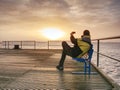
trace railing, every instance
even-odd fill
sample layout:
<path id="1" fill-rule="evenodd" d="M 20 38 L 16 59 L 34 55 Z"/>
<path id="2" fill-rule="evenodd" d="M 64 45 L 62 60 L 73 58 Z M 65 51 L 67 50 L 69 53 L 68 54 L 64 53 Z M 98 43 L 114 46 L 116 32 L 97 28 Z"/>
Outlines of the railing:
<path id="1" fill-rule="evenodd" d="M 99 52 L 100 50 L 100 41 L 107 40 L 116 39 L 120 39 L 120 36 L 116 36 L 114 37 L 110 37 L 97 39 L 93 39 L 92 41 L 97 41 L 97 52 L 96 50 L 97 56 L 97 66 L 99 66 L 99 55 L 101 55 L 116 61 L 120 62 L 120 60 L 107 55 L 103 54 Z"/>
<path id="2" fill-rule="evenodd" d="M 62 49 L 61 42 L 62 41 L 3 41 L 0 43 L 1 45 L 0 44 L 1 47 L 0 48 L 9 49 L 14 49 L 16 44 L 17 45 L 18 45 L 20 49 Z M 66 41 L 69 43 L 71 44 L 69 45 L 73 45 L 69 42 L 71 41 Z"/>
<path id="3" fill-rule="evenodd" d="M 62 49 L 61 45 L 61 41 L 3 41 L 1 43 L 0 42 L 1 46 L 0 48 L 11 49 L 15 48 L 14 47 L 14 45 L 19 45 L 21 49 Z M 101 42 L 100 41 L 108 40 L 115 39 L 120 39 L 120 36 L 114 36 L 116 37 L 111 37 L 96 39 L 91 40 L 93 41 L 97 41 L 97 50 L 95 51 L 97 54 L 97 66 L 99 66 L 99 58 L 100 56 L 98 55 L 101 55 L 109 58 L 116 61 L 120 62 L 120 60 L 107 55 L 103 54 L 99 52 L 100 50 L 100 44 Z M 71 41 L 67 41 L 71 46 L 73 45 L 69 42 Z M 29 47 L 31 48 L 28 48 Z"/>

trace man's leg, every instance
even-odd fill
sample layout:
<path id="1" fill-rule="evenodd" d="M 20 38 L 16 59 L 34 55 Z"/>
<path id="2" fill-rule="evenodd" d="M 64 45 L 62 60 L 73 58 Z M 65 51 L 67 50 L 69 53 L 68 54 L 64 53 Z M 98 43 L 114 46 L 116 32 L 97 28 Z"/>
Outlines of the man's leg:
<path id="1" fill-rule="evenodd" d="M 63 50 L 62 53 L 61 58 L 59 62 L 59 66 L 63 66 L 62 67 L 64 66 L 64 62 L 66 57 L 66 54 Z"/>
<path id="2" fill-rule="evenodd" d="M 71 56 L 71 50 L 72 48 L 64 41 L 63 40 L 62 45 L 63 49 L 60 61 L 59 62 L 59 66 L 58 64 L 57 69 L 62 70 L 63 70 L 64 66 L 64 62 L 67 54 L 68 55 Z"/>

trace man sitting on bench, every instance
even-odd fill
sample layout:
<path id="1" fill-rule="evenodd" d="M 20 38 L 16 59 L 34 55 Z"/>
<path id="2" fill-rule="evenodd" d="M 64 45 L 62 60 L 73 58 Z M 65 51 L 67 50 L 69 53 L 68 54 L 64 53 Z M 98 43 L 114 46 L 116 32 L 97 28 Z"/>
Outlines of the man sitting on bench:
<path id="1" fill-rule="evenodd" d="M 64 42 L 63 40 L 62 45 L 63 49 L 62 53 L 61 58 L 58 65 L 56 67 L 57 69 L 62 71 L 63 69 L 64 71 L 64 63 L 66 56 L 66 55 L 70 56 L 74 58 L 79 58 L 83 56 L 83 55 L 87 53 L 91 46 L 91 41 L 90 34 L 89 30 L 84 30 L 83 32 L 83 36 L 82 34 L 81 38 L 76 38 L 72 35 L 76 33 L 75 32 L 71 32 L 70 35 L 70 39 L 71 41 L 74 45 L 74 47 L 70 47 L 65 40 Z"/>

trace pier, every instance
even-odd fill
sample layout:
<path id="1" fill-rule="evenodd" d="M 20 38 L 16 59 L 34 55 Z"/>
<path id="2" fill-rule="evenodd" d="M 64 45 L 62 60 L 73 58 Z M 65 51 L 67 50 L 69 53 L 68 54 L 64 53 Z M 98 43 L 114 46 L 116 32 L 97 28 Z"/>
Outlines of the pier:
<path id="1" fill-rule="evenodd" d="M 40 90 L 42 89 L 47 90 L 111 90 L 115 87 L 109 83 L 106 79 L 103 78 L 103 76 L 93 68 L 92 67 L 92 71 L 94 71 L 98 73 L 94 75 L 83 75 L 85 74 L 80 75 L 72 74 L 73 71 L 82 71 L 83 69 L 83 68 L 82 64 L 80 64 L 74 61 L 69 57 L 66 58 L 65 67 L 64 71 L 59 71 L 56 69 L 56 65 L 57 65 L 61 54 L 61 50 L 19 50 L 15 50 L 13 49 L 9 50 L 1 49 L 0 52 L 0 89 L 7 89 L 9 90 L 14 89 L 31 90 L 29 89 Z"/>
<path id="2" fill-rule="evenodd" d="M 12 90 L 10 89 L 17 90 L 66 90 L 120 90 L 120 86 L 112 79 L 99 68 L 101 60 L 99 59 L 100 55 L 108 58 L 119 63 L 120 61 L 119 59 L 104 54 L 100 52 L 100 45 L 101 41 L 109 40 L 114 39 L 120 39 L 120 36 L 115 36 L 117 37 L 112 37 L 97 39 L 92 40 L 93 42 L 96 41 L 96 49 L 95 47 L 93 48 L 97 50 L 93 53 L 96 53 L 96 58 L 91 58 L 94 63 L 92 62 L 92 72 L 96 72 L 93 74 L 86 74 L 88 75 L 82 74 L 75 74 L 71 72 L 83 72 L 83 63 L 75 62 L 77 61 L 72 60 L 72 58 L 67 56 L 64 67 L 64 71 L 59 71 L 56 69 L 56 65 L 57 65 L 61 56 L 61 41 L 50 41 L 46 42 L 32 41 L 6 41 L 0 42 L 0 90 Z"/>

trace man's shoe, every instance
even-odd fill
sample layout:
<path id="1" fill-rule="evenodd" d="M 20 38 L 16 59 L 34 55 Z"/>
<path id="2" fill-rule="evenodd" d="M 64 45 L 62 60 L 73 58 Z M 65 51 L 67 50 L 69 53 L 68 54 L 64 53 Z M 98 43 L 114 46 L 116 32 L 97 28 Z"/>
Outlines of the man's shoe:
<path id="1" fill-rule="evenodd" d="M 64 67 L 63 69 L 63 66 L 58 66 L 60 65 L 56 66 L 57 69 L 61 71 L 63 71 Z"/>

